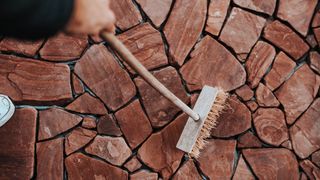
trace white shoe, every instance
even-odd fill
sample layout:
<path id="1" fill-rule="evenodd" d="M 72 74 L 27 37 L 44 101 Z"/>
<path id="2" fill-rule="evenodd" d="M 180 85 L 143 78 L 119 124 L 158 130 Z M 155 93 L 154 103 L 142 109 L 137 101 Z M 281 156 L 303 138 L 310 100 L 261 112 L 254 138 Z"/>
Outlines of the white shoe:
<path id="1" fill-rule="evenodd" d="M 8 96 L 2 95 L 0 93 L 0 127 L 4 125 L 13 115 L 15 110 L 15 106 L 14 105 Z"/>

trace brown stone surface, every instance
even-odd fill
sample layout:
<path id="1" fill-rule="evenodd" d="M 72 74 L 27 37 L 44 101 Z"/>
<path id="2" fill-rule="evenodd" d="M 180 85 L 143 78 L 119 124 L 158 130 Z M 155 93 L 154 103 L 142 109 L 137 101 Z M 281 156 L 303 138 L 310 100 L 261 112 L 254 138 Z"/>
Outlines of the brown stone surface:
<path id="1" fill-rule="evenodd" d="M 31 179 L 33 176 L 35 162 L 34 161 L 35 152 L 36 130 L 36 125 L 37 111 L 33 108 L 24 108 L 16 110 L 14 115 L 5 125 L 0 128 L 0 179 Z"/>
<path id="2" fill-rule="evenodd" d="M 251 167 L 254 173 L 258 179 L 289 179 L 298 180 L 299 178 L 298 162 L 297 162 L 296 158 L 292 152 L 286 149 L 282 148 L 274 149 L 276 148 L 263 148 L 261 149 L 249 149 L 243 150 L 244 157 L 247 161 Z"/>
<path id="3" fill-rule="evenodd" d="M 320 169 L 313 164 L 310 160 L 304 160 L 299 163 L 299 164 L 302 169 L 308 177 L 311 180 L 318 180 L 320 177 Z"/>
<path id="4" fill-rule="evenodd" d="M 35 56 L 38 51 L 43 43 L 43 40 L 31 41 L 23 40 L 19 40 L 11 38 L 4 38 L 0 43 L 0 51 L 14 52 L 17 53 L 32 57 Z"/>
<path id="5" fill-rule="evenodd" d="M 264 38 L 265 38 L 281 49 L 286 52 L 296 60 L 300 58 L 309 50 L 309 46 L 291 29 L 287 26 L 280 22 L 280 21 L 277 20 L 270 23 L 264 28 Z"/>
<path id="6" fill-rule="evenodd" d="M 136 156 L 134 156 L 134 157 L 130 159 L 127 163 L 124 164 L 125 169 L 126 168 L 131 172 L 133 172 L 140 168 L 142 165 L 139 160 L 138 160 Z"/>
<path id="7" fill-rule="evenodd" d="M 151 168 L 155 171 L 160 173 L 164 179 L 168 179 L 178 168 L 180 164 L 182 157 L 184 153 L 175 147 L 177 143 L 188 117 L 188 116 L 183 114 L 178 117 L 170 124 L 160 131 L 151 135 L 138 151 L 138 156 L 147 166 Z"/>
<path id="8" fill-rule="evenodd" d="M 136 92 L 135 87 L 129 76 L 119 65 L 112 55 L 106 48 L 103 44 L 99 45 L 95 45 L 91 46 L 89 50 L 82 56 L 80 60 L 75 66 L 75 72 L 94 93 L 110 108 L 114 110 L 120 107 L 130 100 L 134 96 Z"/>
<path id="9" fill-rule="evenodd" d="M 317 0 L 309 0 L 305 1 L 297 0 L 280 0 L 277 15 L 279 18 L 288 22 L 300 33 L 305 36 L 308 32 L 309 27 L 314 11 L 315 8 L 318 2 Z"/>
<path id="10" fill-rule="evenodd" d="M 309 155 L 320 148 L 320 135 L 319 131 L 320 127 L 320 98 L 317 98 L 309 108 L 297 121 L 290 129 L 290 136 L 292 139 L 293 148 L 295 152 L 299 157 L 304 158 L 308 157 Z"/>
<path id="11" fill-rule="evenodd" d="M 310 65 L 311 69 L 312 69 L 318 73 L 319 75 L 320 73 L 320 54 L 318 52 L 314 51 L 311 51 L 309 57 L 310 55 Z"/>
<path id="12" fill-rule="evenodd" d="M 278 146 L 285 141 L 289 139 L 287 126 L 286 125 L 285 118 L 283 113 L 280 109 L 274 108 L 259 108 L 253 115 L 253 123 L 260 139 L 269 144 L 276 146 Z"/>
<path id="13" fill-rule="evenodd" d="M 83 85 L 78 77 L 73 73 L 72 74 L 72 82 L 74 93 L 77 95 L 84 93 L 85 90 L 84 89 Z"/>
<path id="14" fill-rule="evenodd" d="M 111 8 L 114 12 L 116 17 L 116 26 L 120 28 L 121 30 L 125 30 L 136 25 L 141 21 L 142 21 L 142 18 L 140 13 L 131 0 L 116 0 L 118 1 L 114 1 L 110 2 Z"/>
<path id="15" fill-rule="evenodd" d="M 157 91 L 148 84 L 140 77 L 135 79 L 135 82 L 137 86 L 141 96 L 142 102 L 146 110 L 147 115 L 150 119 L 151 125 L 154 127 L 161 127 L 165 125 L 171 121 L 180 110 L 172 103 L 163 96 Z M 157 71 L 153 72 L 153 75 L 161 82 L 178 97 L 184 102 L 187 103 L 189 102 L 189 98 L 188 98 L 184 89 L 182 85 L 181 80 L 176 70 L 172 67 L 168 67 Z"/>
<path id="16" fill-rule="evenodd" d="M 237 146 L 239 148 L 258 148 L 262 147 L 262 144 L 256 136 L 252 134 L 253 133 L 249 131 L 247 132 L 238 139 L 238 143 Z"/>
<path id="17" fill-rule="evenodd" d="M 82 119 L 82 117 L 68 112 L 58 108 L 49 108 L 51 109 L 44 110 L 39 112 L 39 127 L 38 140 L 42 140 L 46 139 L 51 138 L 59 134 L 64 132 L 80 123 Z"/>
<path id="18" fill-rule="evenodd" d="M 319 27 L 320 25 L 320 10 L 318 9 L 315 13 L 312 23 L 312 27 Z"/>
<path id="19" fill-rule="evenodd" d="M 276 5 L 276 0 L 242 0 L 234 0 L 234 3 L 244 8 L 250 9 L 255 11 L 265 13 L 269 15 L 272 15 L 275 9 Z"/>
<path id="20" fill-rule="evenodd" d="M 251 49 L 254 45 L 258 39 L 260 35 L 266 21 L 265 19 L 243 10 L 239 8 L 233 8 L 229 17 L 224 27 L 219 38 L 229 46 L 233 48 L 236 53 L 242 57 L 239 59 L 246 59 L 247 56 Z"/>
<path id="21" fill-rule="evenodd" d="M 130 104 L 116 113 L 115 115 L 121 129 L 129 145 L 132 149 L 136 148 L 139 145 L 152 133 L 152 128 L 148 118 L 147 117 L 144 112 L 139 101 L 140 100 L 136 100 Z"/>
<path id="22" fill-rule="evenodd" d="M 199 166 L 203 173 L 209 177 L 211 179 L 230 179 L 232 175 L 233 172 L 235 156 L 236 142 L 235 140 L 226 140 L 210 139 L 207 146 L 201 153 L 199 159 L 198 157 Z"/>
<path id="23" fill-rule="evenodd" d="M 264 78 L 266 86 L 272 91 L 279 87 L 289 76 L 293 71 L 295 66 L 296 66 L 295 62 L 284 53 L 282 52 L 280 52 L 276 57 L 274 61 L 273 65 L 270 71 Z"/>
<path id="24" fill-rule="evenodd" d="M 307 34 L 306 40 L 309 45 L 313 48 L 315 48 L 318 44 L 316 39 L 314 35 L 312 34 L 308 35 Z"/>
<path id="25" fill-rule="evenodd" d="M 301 67 L 291 76 L 289 80 L 284 83 L 275 93 L 276 96 L 280 102 L 284 107 L 286 115 L 286 119 L 288 124 L 292 124 L 296 119 L 298 117 L 306 110 L 316 96 L 319 88 L 320 82 L 320 77 L 313 73 L 311 69 L 306 64 Z"/>
<path id="26" fill-rule="evenodd" d="M 232 179 L 233 180 L 254 180 L 255 178 L 250 170 L 248 166 L 244 160 L 242 155 L 241 155 L 237 165 L 237 167 L 235 171 L 235 173 Z"/>
<path id="27" fill-rule="evenodd" d="M 191 60 L 186 63 L 180 70 L 184 80 L 185 80 L 190 91 L 199 90 L 205 85 L 221 87 L 226 91 L 230 91 L 239 87 L 245 83 L 246 74 L 244 69 L 241 65 L 236 59 L 228 50 L 215 40 L 207 35 L 206 37 L 201 40 L 201 42 L 196 45 L 195 50 L 191 54 Z"/>
<path id="28" fill-rule="evenodd" d="M 284 141 L 281 145 L 281 146 L 286 148 L 290 150 L 292 150 L 292 144 L 290 140 L 288 140 Z"/>
<path id="29" fill-rule="evenodd" d="M 130 175 L 130 180 L 158 180 L 158 174 L 156 173 L 150 172 L 146 170 L 142 170 L 140 171 Z"/>
<path id="30" fill-rule="evenodd" d="M 317 41 L 319 46 L 320 46 L 319 43 L 320 45 L 320 27 L 318 28 L 314 28 L 313 30 Z"/>
<path id="31" fill-rule="evenodd" d="M 78 150 L 87 144 L 96 136 L 97 132 L 95 131 L 89 130 L 79 127 L 75 129 L 71 132 L 71 133 L 66 136 L 65 141 L 65 151 L 67 155 L 68 155 Z"/>
<path id="32" fill-rule="evenodd" d="M 97 124 L 97 130 L 99 134 L 109 135 L 114 136 L 121 136 L 122 134 L 122 133 L 116 122 L 112 116 L 113 115 L 106 115 L 101 117 L 100 117 Z"/>
<path id="33" fill-rule="evenodd" d="M 168 62 L 164 47 L 162 38 L 160 33 L 156 30 L 148 23 L 144 23 L 129 30 L 119 35 L 118 38 L 124 43 L 138 60 L 149 70 L 166 65 Z M 130 72 L 135 74 L 136 72 L 127 65 L 126 67 L 130 70 Z M 153 1 L 156 2 L 163 2 L 161 1 Z"/>
<path id="34" fill-rule="evenodd" d="M 205 30 L 213 35 L 218 36 L 220 32 L 226 17 L 230 2 L 230 0 L 212 0 L 214 1 L 210 1 L 208 12 L 208 17 Z"/>
<path id="35" fill-rule="evenodd" d="M 247 130 L 251 127 L 251 113 L 249 109 L 242 103 L 238 100 L 236 96 L 231 96 L 227 101 L 227 103 L 229 107 L 225 109 L 217 120 L 218 124 L 211 132 L 211 135 L 217 137 L 229 137 L 237 135 Z"/>
<path id="36" fill-rule="evenodd" d="M 30 59 L 16 57 L 14 56 L 0 55 L 0 93 L 11 97 L 15 102 L 20 103 L 27 103 L 33 105 L 50 105 L 54 104 L 57 105 L 62 104 L 72 99 L 72 92 L 70 82 L 70 71 L 67 65 L 63 64 L 55 64 L 44 62 L 37 61 Z"/>
<path id="37" fill-rule="evenodd" d="M 257 103 L 253 100 L 246 102 L 247 107 L 253 112 L 259 107 Z"/>
<path id="38" fill-rule="evenodd" d="M 82 127 L 90 129 L 95 128 L 96 128 L 97 124 L 96 122 L 96 118 L 88 116 L 86 116 L 85 118 L 84 116 L 82 123 Z"/>
<path id="39" fill-rule="evenodd" d="M 315 152 L 314 152 L 311 157 L 313 163 L 316 164 L 320 169 L 320 150 L 319 150 Z"/>
<path id="40" fill-rule="evenodd" d="M 176 173 L 172 179 L 175 180 L 199 180 L 203 178 L 199 175 L 199 174 L 197 169 L 192 159 L 189 160 L 181 166 L 181 167 Z"/>
<path id="41" fill-rule="evenodd" d="M 85 148 L 85 151 L 90 154 L 97 156 L 104 159 L 112 164 L 119 166 L 121 166 L 131 155 L 131 151 L 129 147 L 127 145 L 125 141 L 122 137 L 116 137 L 100 136 L 98 135 L 90 145 Z"/>
<path id="42" fill-rule="evenodd" d="M 63 150 L 63 138 L 60 138 L 52 140 L 38 143 L 37 144 L 36 152 L 37 156 L 37 178 L 35 179 L 44 180 L 62 180 L 64 175 L 64 168 L 63 161 L 64 163 Z"/>
<path id="43" fill-rule="evenodd" d="M 244 101 L 248 101 L 249 100 L 254 96 L 254 92 L 252 90 L 248 85 L 245 85 L 241 87 L 237 89 L 236 89 L 235 93 Z"/>
<path id="44" fill-rule="evenodd" d="M 261 83 L 259 83 L 258 88 L 256 90 L 256 99 L 259 105 L 259 106 L 264 107 L 277 107 L 281 104 L 279 102 L 270 89 L 263 84 Z"/>
<path id="45" fill-rule="evenodd" d="M 67 106 L 66 105 L 66 109 L 72 111 L 85 114 L 89 114 L 104 115 L 108 113 L 108 112 L 104 105 L 99 99 L 92 96 L 88 93 L 84 93 L 84 94 L 80 96 L 72 102 Z"/>
<path id="46" fill-rule="evenodd" d="M 151 20 L 157 27 L 161 27 L 160 26 L 166 18 L 170 10 L 171 4 L 172 4 L 172 0 L 163 0 L 159 1 L 149 0 L 137 0 L 137 3 L 140 5 L 143 10 Z"/>
<path id="47" fill-rule="evenodd" d="M 251 88 L 255 88 L 266 73 L 268 69 L 272 63 L 275 56 L 276 52 L 273 46 L 263 41 L 258 41 L 256 45 L 254 47 L 245 65 L 248 75 L 248 81 L 249 85 Z"/>
<path id="48" fill-rule="evenodd" d="M 100 160 L 95 159 L 84 155 L 80 153 L 75 153 L 66 158 L 65 163 L 67 171 L 68 177 L 68 179 L 72 180 L 87 179 L 108 179 L 127 180 L 128 178 L 128 173 L 125 171 L 117 167 L 108 164 Z"/>
<path id="49" fill-rule="evenodd" d="M 65 33 L 60 33 L 55 36 L 51 38 L 48 39 L 44 45 L 40 50 L 40 56 L 44 59 L 51 61 L 67 61 L 79 58 L 87 46 L 88 44 L 88 40 L 87 36 L 83 35 L 72 36 L 64 34 Z"/>
<path id="50" fill-rule="evenodd" d="M 168 42 L 169 46 L 169 52 L 173 61 L 181 66 L 184 63 L 185 59 L 196 42 L 198 38 L 199 38 L 205 23 L 207 7 L 207 0 L 176 0 L 167 22 L 164 28 L 164 33 Z"/>

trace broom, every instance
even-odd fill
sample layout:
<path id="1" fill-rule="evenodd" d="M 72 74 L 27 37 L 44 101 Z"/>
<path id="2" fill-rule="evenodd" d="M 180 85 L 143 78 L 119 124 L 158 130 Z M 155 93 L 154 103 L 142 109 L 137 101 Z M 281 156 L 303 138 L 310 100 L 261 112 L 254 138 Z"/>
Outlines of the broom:
<path id="1" fill-rule="evenodd" d="M 134 56 L 124 45 L 121 41 L 117 39 L 115 35 L 107 32 L 102 32 L 101 37 L 108 42 L 112 49 L 116 51 L 121 58 L 130 66 L 148 83 L 160 93 L 188 115 L 190 116 L 183 130 L 176 147 L 181 150 L 188 153 L 190 157 L 198 158 L 200 154 L 200 150 L 204 148 L 206 143 L 206 139 L 210 136 L 211 129 L 215 127 L 217 123 L 217 119 L 224 107 L 228 94 L 221 89 L 208 86 L 204 86 L 201 92 L 195 105 L 193 110 L 190 108 L 170 91 L 151 74 Z"/>

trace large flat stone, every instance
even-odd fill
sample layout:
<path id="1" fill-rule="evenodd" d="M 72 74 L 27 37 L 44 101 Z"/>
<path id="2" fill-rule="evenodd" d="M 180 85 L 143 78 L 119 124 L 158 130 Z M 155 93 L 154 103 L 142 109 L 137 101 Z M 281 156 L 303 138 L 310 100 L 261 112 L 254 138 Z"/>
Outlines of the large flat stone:
<path id="1" fill-rule="evenodd" d="M 84 93 L 72 102 L 67 106 L 66 105 L 66 109 L 72 111 L 85 114 L 89 114 L 104 115 L 108 113 L 107 108 L 106 110 L 105 106 L 99 99 L 92 96 L 88 93 Z"/>
<path id="2" fill-rule="evenodd" d="M 235 3 L 240 6 L 244 8 L 251 9 L 251 10 L 263 13 L 270 15 L 272 15 L 275 9 L 277 1 L 275 0 L 241 0 L 234 0 L 234 4 Z"/>
<path id="3" fill-rule="evenodd" d="M 210 1 L 208 12 L 208 17 L 205 30 L 213 35 L 218 36 L 220 32 L 226 17 L 228 10 L 230 2 L 230 0 L 214 0 Z"/>
<path id="4" fill-rule="evenodd" d="M 104 116 L 103 116 L 99 118 L 97 125 L 97 130 L 99 134 L 115 136 L 121 136 L 122 134 L 121 130 L 120 129 L 115 120 L 111 114 L 109 114 Z"/>
<path id="5" fill-rule="evenodd" d="M 258 148 L 262 147 L 262 143 L 259 140 L 252 132 L 249 131 L 247 132 L 241 136 L 240 137 L 238 140 L 237 147 L 240 148 Z"/>
<path id="6" fill-rule="evenodd" d="M 1 40 L 0 45 L 0 49 L 1 51 L 12 52 L 22 54 L 27 56 L 31 56 L 31 57 L 35 56 L 38 51 L 43 43 L 43 40 L 31 41 L 14 39 L 8 37 Z"/>
<path id="7" fill-rule="evenodd" d="M 116 26 L 120 28 L 121 30 L 125 30 L 136 25 L 141 21 L 142 21 L 142 18 L 140 13 L 131 0 L 118 0 L 116 1 L 112 1 L 110 4 L 111 9 L 112 9 L 115 14 L 116 18 Z"/>
<path id="8" fill-rule="evenodd" d="M 259 105 L 259 106 L 264 107 L 277 107 L 281 104 L 279 102 L 270 89 L 263 84 L 261 83 L 259 83 L 258 88 L 256 90 L 256 99 Z"/>

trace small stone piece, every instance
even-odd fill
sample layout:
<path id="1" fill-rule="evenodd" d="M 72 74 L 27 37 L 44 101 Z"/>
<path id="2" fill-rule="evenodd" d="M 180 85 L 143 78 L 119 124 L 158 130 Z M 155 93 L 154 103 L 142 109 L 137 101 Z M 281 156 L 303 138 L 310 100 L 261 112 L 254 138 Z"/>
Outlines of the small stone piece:
<path id="1" fill-rule="evenodd" d="M 264 107 L 277 107 L 281 104 L 279 102 L 270 89 L 261 83 L 259 83 L 259 85 L 257 89 L 256 90 L 256 99 L 259 105 L 259 106 Z"/>
<path id="2" fill-rule="evenodd" d="M 320 150 L 319 150 L 315 152 L 314 152 L 311 157 L 313 163 L 315 163 L 320 169 Z"/>
<path id="3" fill-rule="evenodd" d="M 281 145 L 281 146 L 286 148 L 290 150 L 292 150 L 292 144 L 290 140 L 288 140 L 284 141 Z"/>
<path id="4" fill-rule="evenodd" d="M 205 30 L 213 35 L 218 36 L 220 32 L 226 17 L 228 10 L 230 2 L 230 0 L 212 0 L 209 5 L 209 9 L 207 22 Z"/>
<path id="5" fill-rule="evenodd" d="M 309 50 L 309 46 L 292 30 L 288 27 L 280 22 L 280 21 L 277 20 L 270 23 L 264 28 L 264 32 L 263 36 L 268 40 L 281 49 L 286 52 L 296 60 L 300 58 Z"/>
<path id="6" fill-rule="evenodd" d="M 66 105 L 66 109 L 72 111 L 81 113 L 85 114 L 89 114 L 104 115 L 108 113 L 108 112 L 104 105 L 99 99 L 92 96 L 88 93 L 84 93 L 84 94 L 80 96 L 67 106 Z"/>
<path id="7" fill-rule="evenodd" d="M 96 131 L 88 130 L 80 127 L 75 129 L 72 132 L 66 136 L 65 143 L 65 149 L 66 155 L 68 155 L 78 150 L 87 144 L 96 136 L 97 132 Z"/>
<path id="8" fill-rule="evenodd" d="M 313 51 L 311 52 L 310 53 L 310 65 L 311 69 L 312 69 L 318 73 L 319 75 L 320 73 L 320 54 L 318 52 L 314 51 Z"/>
<path id="9" fill-rule="evenodd" d="M 258 148 L 262 147 L 262 143 L 259 140 L 252 132 L 248 131 L 248 132 L 241 136 L 238 141 L 237 147 L 240 148 Z"/>
<path id="10" fill-rule="evenodd" d="M 255 101 L 251 100 L 251 101 L 246 102 L 247 107 L 249 108 L 251 112 L 253 112 L 259 107 L 257 103 Z"/>
<path id="11" fill-rule="evenodd" d="M 201 34 L 203 28 L 205 23 L 207 10 L 207 0 L 176 0 L 167 22 L 164 28 L 164 33 L 168 42 L 169 46 L 169 52 L 174 62 L 181 66 L 184 63 L 185 59 Z"/>
<path id="12" fill-rule="evenodd" d="M 263 13 L 265 13 L 271 16 L 273 13 L 275 9 L 276 5 L 276 0 L 266 0 L 268 1 L 262 0 L 234 0 L 234 3 L 244 8 L 251 9 L 251 10 Z"/>
<path id="13" fill-rule="evenodd" d="M 176 173 L 172 179 L 175 180 L 198 180 L 202 179 L 202 178 L 199 174 L 197 169 L 192 159 L 189 160 L 181 166 L 181 167 Z"/>
<path id="14" fill-rule="evenodd" d="M 38 139 L 41 140 L 51 138 L 59 134 L 64 132 L 80 123 L 82 119 L 82 117 L 68 112 L 58 108 L 49 108 L 51 109 L 44 110 L 39 112 L 39 128 Z"/>
<path id="15" fill-rule="evenodd" d="M 140 168 L 142 165 L 139 160 L 138 160 L 136 156 L 135 156 L 129 160 L 124 166 L 126 168 L 131 172 L 133 172 Z"/>
<path id="16" fill-rule="evenodd" d="M 73 89 L 76 95 L 78 95 L 83 94 L 85 91 L 83 85 L 78 77 L 73 73 L 72 74 Z"/>
<path id="17" fill-rule="evenodd" d="M 96 128 L 97 124 L 96 126 L 96 119 L 93 117 L 87 116 L 83 118 L 82 127 L 90 129 Z"/>
<path id="18" fill-rule="evenodd" d="M 246 149 L 242 151 L 245 158 L 251 167 L 254 173 L 258 179 L 290 179 L 299 180 L 299 173 L 298 164 L 297 160 L 295 156 L 291 151 L 284 148 L 262 148 L 258 149 Z"/>
<path id="19" fill-rule="evenodd" d="M 233 180 L 254 180 L 255 178 L 245 162 L 242 155 L 241 155 L 236 168 L 235 173 L 232 179 Z"/>
<path id="20" fill-rule="evenodd" d="M 32 57 L 35 56 L 38 51 L 43 43 L 43 40 L 32 41 L 28 41 L 19 39 L 19 40 L 11 38 L 4 38 L 0 43 L 0 51 L 4 51 L 13 52 L 21 54 Z"/>
<path id="21" fill-rule="evenodd" d="M 215 87 L 220 87 L 226 91 L 229 91 L 237 88 L 245 84 L 246 77 L 246 73 L 243 67 L 231 53 L 222 45 L 212 38 L 208 36 L 206 36 L 196 45 L 195 49 L 191 54 L 191 58 L 180 70 L 184 80 L 186 81 L 188 89 L 191 91 L 200 90 L 202 89 L 204 85 L 207 85 Z"/>
<path id="22" fill-rule="evenodd" d="M 220 39 L 224 42 L 229 46 L 233 48 L 236 53 L 243 61 L 247 56 L 251 49 L 254 45 L 258 39 L 260 35 L 266 21 L 265 19 L 261 17 L 248 12 L 243 10 L 239 8 L 233 8 L 229 17 L 221 32 Z"/>
<path id="23" fill-rule="evenodd" d="M 101 117 L 100 117 L 98 121 L 97 128 L 98 133 L 101 134 L 115 136 L 121 136 L 122 134 L 121 130 L 120 129 L 112 116 L 113 115 L 106 115 Z"/>
<path id="24" fill-rule="evenodd" d="M 37 175 L 36 179 L 43 180 L 52 180 L 63 179 L 64 175 L 64 170 L 63 166 L 64 162 L 63 153 L 63 138 L 59 138 L 53 140 L 37 143 L 36 154 L 37 152 Z"/>
<path id="25" fill-rule="evenodd" d="M 320 78 L 309 68 L 307 64 L 306 64 L 301 67 L 292 75 L 290 79 L 283 84 L 275 93 L 277 98 L 284 107 L 286 115 L 286 119 L 288 124 L 292 124 L 296 119 L 298 117 L 305 111 L 312 102 L 317 95 L 320 83 Z"/>
<path id="26" fill-rule="evenodd" d="M 236 89 L 235 93 L 244 101 L 248 101 L 249 100 L 254 96 L 254 92 L 252 90 L 248 85 L 245 85 L 241 87 L 237 89 Z"/>
<path id="27" fill-rule="evenodd" d="M 311 161 L 307 159 L 308 160 L 304 160 L 299 163 L 300 166 L 305 173 L 308 177 L 311 180 L 318 180 L 320 177 L 320 169 L 314 165 Z"/>
<path id="28" fill-rule="evenodd" d="M 173 103 L 168 100 L 141 78 L 139 76 L 135 81 L 141 96 L 143 105 L 144 105 L 147 114 L 150 119 L 151 125 L 154 127 L 161 127 L 169 123 L 176 115 L 180 110 L 180 109 L 176 107 Z M 168 67 L 155 72 L 154 70 L 153 75 L 170 90 L 185 103 L 189 103 L 189 99 L 184 89 L 180 78 L 176 70 L 172 67 Z"/>
<path id="29" fill-rule="evenodd" d="M 320 135 L 319 131 L 320 125 L 320 98 L 317 98 L 314 102 L 309 108 L 300 118 L 290 129 L 290 136 L 292 140 L 293 148 L 295 152 L 299 157 L 303 159 L 307 157 L 312 153 L 320 148 Z"/>
<path id="30" fill-rule="evenodd" d="M 68 179 L 72 180 L 89 179 L 93 179 L 110 180 L 108 179 L 127 180 L 128 178 L 128 173 L 120 168 L 116 167 L 97 159 L 91 158 L 80 153 L 76 153 L 67 157 L 65 160 L 66 170 L 67 168 Z"/>
<path id="31" fill-rule="evenodd" d="M 59 33 L 59 34 L 53 37 L 48 39 L 44 45 L 40 50 L 40 56 L 45 59 L 51 61 L 67 61 L 79 58 L 87 46 L 88 44 L 88 37 L 83 35 L 71 36 L 67 35 L 63 33 Z"/>
<path id="32" fill-rule="evenodd" d="M 307 34 L 306 40 L 311 47 L 314 48 L 318 45 L 317 41 L 314 35 L 312 34 L 308 35 Z"/>
<path id="33" fill-rule="evenodd" d="M 130 180 L 158 180 L 158 174 L 156 173 L 150 172 L 146 170 L 140 170 L 140 171 L 130 175 Z"/>
<path id="34" fill-rule="evenodd" d="M 307 35 L 309 27 L 314 11 L 315 8 L 318 2 L 317 0 L 309 0 L 305 1 L 297 0 L 280 0 L 279 2 L 279 6 L 277 14 L 277 18 L 278 17 L 283 20 L 288 22 L 300 33 L 305 36 Z"/>
<path id="35" fill-rule="evenodd" d="M 127 145 L 125 141 L 122 137 L 113 137 L 99 136 L 100 135 L 96 136 L 94 140 L 89 146 L 85 148 L 85 151 L 90 154 L 98 156 L 115 165 L 120 166 L 130 157 L 132 153 L 130 149 Z"/>
<path id="36" fill-rule="evenodd" d="M 276 57 L 274 61 L 273 66 L 269 73 L 266 75 L 264 79 L 266 83 L 266 86 L 272 91 L 279 87 L 289 76 L 293 71 L 295 66 L 296 66 L 295 62 L 284 53 L 282 52 L 280 52 Z"/>
<path id="37" fill-rule="evenodd" d="M 289 139 L 287 126 L 286 125 L 285 118 L 283 113 L 280 109 L 274 108 L 259 108 L 253 115 L 253 122 L 258 135 L 260 139 L 269 144 L 276 146 L 280 146 L 280 144 Z"/>

